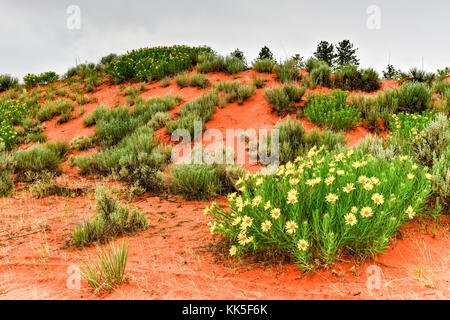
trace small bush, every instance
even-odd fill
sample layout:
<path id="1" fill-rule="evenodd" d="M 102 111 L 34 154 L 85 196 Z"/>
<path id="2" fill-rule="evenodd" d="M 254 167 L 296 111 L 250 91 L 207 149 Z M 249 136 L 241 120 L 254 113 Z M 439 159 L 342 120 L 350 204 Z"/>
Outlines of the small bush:
<path id="1" fill-rule="evenodd" d="M 0 76 L 0 92 L 12 89 L 18 85 L 18 79 L 8 74 L 3 74 L 1 75 Z"/>
<path id="2" fill-rule="evenodd" d="M 415 68 L 411 68 L 407 74 L 407 80 L 412 81 L 426 83 L 431 86 L 431 84 L 436 77 L 435 74 L 431 73 L 427 73 L 426 71 Z"/>
<path id="3" fill-rule="evenodd" d="M 311 57 L 306 61 L 305 66 L 306 70 L 310 73 L 312 70 L 319 66 L 320 63 L 319 60 L 316 59 L 312 57 Z"/>
<path id="4" fill-rule="evenodd" d="M 252 64 L 252 68 L 258 72 L 271 73 L 272 73 L 273 70 L 276 64 L 273 60 L 269 59 L 262 59 L 260 60 L 255 60 Z"/>
<path id="5" fill-rule="evenodd" d="M 153 130 L 143 125 L 130 135 L 126 137 L 115 146 L 100 151 L 96 153 L 91 157 L 81 156 L 71 158 L 71 166 L 77 166 L 81 169 L 83 174 L 96 173 L 104 175 L 111 175 L 118 180 L 124 181 L 139 185 L 149 191 L 161 189 L 164 185 L 165 179 L 161 171 L 171 159 L 171 147 L 162 145 L 153 135 Z"/>
<path id="6" fill-rule="evenodd" d="M 338 69 L 335 75 L 334 83 L 335 87 L 345 90 L 352 91 L 360 88 L 362 81 L 362 76 L 358 69 L 355 65 L 345 65 Z"/>
<path id="7" fill-rule="evenodd" d="M 310 76 L 312 81 L 317 84 L 323 86 L 328 86 L 328 88 L 331 84 L 331 69 L 326 62 L 320 61 L 319 61 L 314 69 L 311 71 Z"/>
<path id="8" fill-rule="evenodd" d="M 41 84 L 46 84 L 51 83 L 56 81 L 60 78 L 59 77 L 55 72 L 51 71 L 43 73 L 42 73 L 38 75 L 33 74 L 29 74 L 25 75 L 23 79 L 26 86 L 33 86 Z"/>
<path id="9" fill-rule="evenodd" d="M 350 151 L 346 154 L 332 154 L 313 148 L 305 159 L 298 159 L 296 164 L 290 163 L 280 167 L 276 175 L 250 175 L 238 181 L 239 195 L 235 193 L 228 196 L 230 211 L 214 203 L 204 211 L 212 217 L 208 225 L 211 233 L 225 236 L 232 244 L 229 255 L 239 257 L 247 253 L 256 252 L 266 253 L 275 252 L 283 254 L 294 261 L 299 268 L 308 271 L 334 263 L 342 255 L 373 256 L 378 253 L 383 253 L 400 226 L 409 223 L 424 207 L 432 186 L 425 176 L 427 169 L 412 169 L 413 163 L 396 158 L 391 163 Z"/>
<path id="10" fill-rule="evenodd" d="M 263 88 L 265 86 L 265 82 L 268 81 L 262 77 L 254 77 L 252 81 L 254 87 L 255 86 L 257 88 Z"/>
<path id="11" fill-rule="evenodd" d="M 96 264 L 86 263 L 81 274 L 84 280 L 86 280 L 91 287 L 97 292 L 101 290 L 110 291 L 114 288 L 123 283 L 125 279 L 125 271 L 128 255 L 128 245 L 127 241 L 123 241 L 116 248 L 112 242 L 108 251 L 97 249 L 97 256 L 100 261 Z"/>
<path id="12" fill-rule="evenodd" d="M 299 69 L 298 69 L 296 61 L 292 59 L 288 60 L 287 60 L 275 68 L 275 73 L 276 73 L 279 80 L 283 83 L 285 83 L 299 80 L 300 78 Z"/>
<path id="13" fill-rule="evenodd" d="M 189 84 L 189 78 L 187 73 L 183 73 L 178 75 L 175 77 L 175 82 L 180 88 L 184 88 L 188 86 Z"/>
<path id="14" fill-rule="evenodd" d="M 160 86 L 165 88 L 166 87 L 170 86 L 171 82 L 172 79 L 170 77 L 166 77 L 162 79 L 160 85 Z"/>
<path id="15" fill-rule="evenodd" d="M 435 82 L 433 85 L 433 91 L 438 94 L 443 95 L 445 94 L 445 92 L 450 90 L 450 82 L 444 79 L 445 80 L 440 80 Z"/>
<path id="16" fill-rule="evenodd" d="M 92 148 L 93 147 L 97 144 L 97 138 L 94 136 L 84 136 L 80 137 L 77 137 L 73 138 L 70 145 L 71 149 L 77 150 L 80 151 Z"/>
<path id="17" fill-rule="evenodd" d="M 423 166 L 433 167 L 434 159 L 438 159 L 445 154 L 450 143 L 450 128 L 449 121 L 445 114 L 438 114 L 434 120 L 430 121 L 421 131 L 419 127 L 415 129 L 417 138 L 411 139 L 412 155 L 416 162 L 417 162 Z"/>
<path id="18" fill-rule="evenodd" d="M 14 160 L 15 164 L 15 168 L 14 173 L 17 174 L 17 179 L 20 181 L 33 181 L 39 179 L 42 175 L 50 173 L 56 175 L 61 173 L 60 165 L 64 161 L 67 154 L 68 154 L 69 148 L 68 144 L 64 142 L 57 142 L 55 143 L 48 143 L 44 145 L 33 145 L 30 149 L 19 151 L 15 154 Z"/>
<path id="19" fill-rule="evenodd" d="M 190 84 L 190 86 L 195 87 L 205 88 L 208 86 L 209 82 L 208 78 L 206 75 L 199 73 L 191 76 L 189 80 Z"/>
<path id="20" fill-rule="evenodd" d="M 287 95 L 290 101 L 297 103 L 301 101 L 304 94 L 305 94 L 306 90 L 305 88 L 297 86 L 295 83 L 288 83 L 283 86 L 283 89 Z"/>
<path id="21" fill-rule="evenodd" d="M 225 70 L 225 59 L 221 56 L 211 53 L 206 53 L 208 54 L 201 55 L 199 56 L 197 66 L 197 71 L 201 73 L 216 72 L 221 72 Z"/>
<path id="22" fill-rule="evenodd" d="M 208 165 L 204 164 L 186 164 L 177 166 L 170 171 L 172 186 L 173 190 L 177 193 L 183 194 L 187 200 L 206 200 L 218 194 L 220 190 L 221 184 L 216 170 Z"/>
<path id="23" fill-rule="evenodd" d="M 292 109 L 296 103 L 300 101 L 307 89 L 296 86 L 295 84 L 287 84 L 282 87 L 274 87 L 268 88 L 264 90 L 264 96 L 267 102 L 272 105 L 272 109 L 276 112 L 286 112 Z"/>
<path id="24" fill-rule="evenodd" d="M 304 111 L 304 115 L 313 123 L 333 129 L 340 130 L 346 130 L 354 128 L 359 123 L 361 116 L 360 112 L 352 106 L 346 104 L 348 92 L 338 91 L 334 91 L 330 94 L 312 94 L 308 96 L 307 105 Z"/>
<path id="25" fill-rule="evenodd" d="M 226 72 L 230 74 L 235 74 L 243 71 L 247 68 L 244 61 L 241 59 L 235 56 L 230 55 L 225 58 L 224 65 L 225 72 Z"/>
<path id="26" fill-rule="evenodd" d="M 436 200 L 436 204 L 442 206 L 444 212 L 449 213 L 450 207 L 450 165 L 449 161 L 450 157 L 450 146 L 448 146 L 446 152 L 439 157 L 435 157 L 433 165 L 432 178 L 434 196 Z"/>
<path id="27" fill-rule="evenodd" d="M 254 95 L 256 91 L 256 87 L 255 87 L 251 85 L 242 85 L 244 86 L 240 86 L 237 92 L 237 97 L 238 103 L 239 105 L 243 104 L 244 100 L 246 100 Z"/>
<path id="28" fill-rule="evenodd" d="M 73 230 L 71 243 L 75 246 L 84 247 L 89 245 L 94 242 L 105 243 L 116 237 L 137 232 L 148 228 L 149 224 L 144 215 L 135 208 L 130 212 L 130 208 L 125 205 L 121 205 L 115 197 L 112 197 L 110 192 L 107 188 L 99 186 L 96 190 L 96 215 L 91 219 L 83 222 L 75 226 Z"/>
<path id="29" fill-rule="evenodd" d="M 54 116 L 59 115 L 65 115 L 67 121 L 67 117 L 69 117 L 74 108 L 73 104 L 66 100 L 60 99 L 54 102 L 49 102 L 43 106 L 41 108 L 36 114 L 36 119 L 41 122 L 51 120 Z M 60 123 L 64 123 L 63 119 Z"/>
<path id="30" fill-rule="evenodd" d="M 366 69 L 361 70 L 362 81 L 360 89 L 367 92 L 375 91 L 380 89 L 381 85 L 379 75 L 374 69 L 370 68 Z"/>
<path id="31" fill-rule="evenodd" d="M 219 194 L 225 195 L 230 192 L 236 191 L 235 183 L 244 176 L 245 170 L 239 166 L 225 163 L 230 163 L 229 161 L 226 149 L 218 147 L 212 154 L 202 148 L 198 148 L 194 149 L 194 154 L 200 152 L 201 158 L 204 162 L 200 164 L 196 164 L 192 163 L 179 165 L 173 168 L 170 172 L 172 188 L 175 192 L 183 195 L 186 200 L 207 200 Z M 223 163 L 214 163 L 213 158 L 209 159 L 217 152 L 223 152 L 222 159 Z"/>
<path id="32" fill-rule="evenodd" d="M 11 195 L 14 191 L 15 186 L 12 174 L 14 171 L 14 156 L 10 153 L 5 150 L 4 145 L 0 144 L 0 197 L 7 197 Z"/>
<path id="33" fill-rule="evenodd" d="M 157 130 L 165 126 L 171 119 L 171 117 L 169 113 L 165 112 L 157 112 L 148 123 L 147 126 L 153 129 L 153 130 Z"/>
<path id="34" fill-rule="evenodd" d="M 193 136 L 194 132 L 194 122 L 199 120 L 202 124 L 202 128 L 205 123 L 212 118 L 213 115 L 219 102 L 219 96 L 216 92 L 211 92 L 201 96 L 195 100 L 186 103 L 181 110 L 179 119 L 170 121 L 166 126 L 169 133 L 171 133 L 178 129 L 185 129 L 189 131 Z"/>
<path id="35" fill-rule="evenodd" d="M 416 112 L 420 112 L 425 110 L 429 107 L 431 100 L 432 95 L 432 91 L 426 84 L 419 82 L 414 82 L 406 81 L 401 85 L 400 90 L 400 94 L 398 102 L 400 111 L 409 112 L 413 113 Z"/>
<path id="36" fill-rule="evenodd" d="M 279 161 L 283 164 L 294 161 L 298 157 L 302 156 L 311 148 L 315 146 L 323 146 L 328 150 L 334 150 L 346 144 L 345 135 L 341 133 L 336 134 L 327 130 L 320 132 L 316 127 L 307 134 L 302 123 L 296 120 L 291 120 L 289 117 L 285 120 L 277 123 L 276 128 L 279 132 Z M 267 152 L 270 148 L 271 138 L 270 134 L 262 147 L 266 147 Z"/>

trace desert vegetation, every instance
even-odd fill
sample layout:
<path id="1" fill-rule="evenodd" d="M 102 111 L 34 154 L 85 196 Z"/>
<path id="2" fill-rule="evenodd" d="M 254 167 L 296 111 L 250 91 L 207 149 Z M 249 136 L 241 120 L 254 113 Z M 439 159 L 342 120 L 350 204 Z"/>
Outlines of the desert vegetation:
<path id="1" fill-rule="evenodd" d="M 389 64 L 381 77 L 374 68 L 360 68 L 356 48 L 348 39 L 335 44 L 321 41 L 311 58 L 297 54 L 278 60 L 266 45 L 254 60 L 248 60 L 239 49 L 223 55 L 208 47 L 164 46 L 133 50 L 121 55 L 109 54 L 97 61 L 78 64 L 61 76 L 52 71 L 27 75 L 20 81 L 12 75 L 0 75 L 0 194 L 4 210 L 30 200 L 39 205 L 55 206 L 54 212 L 69 211 L 55 218 L 38 215 L 30 227 L 21 227 L 18 221 L 1 235 L 12 242 L 25 229 L 32 236 L 36 224 L 49 222 L 52 228 L 42 227 L 58 245 L 66 237 L 65 247 L 59 249 L 73 258 L 76 253 L 95 250 L 97 262 L 90 259 L 83 265 L 82 278 L 95 293 L 111 291 L 128 280 L 125 271 L 127 264 L 136 263 L 136 255 L 128 262 L 128 255 L 143 236 L 155 250 L 154 238 L 165 239 L 169 231 L 181 248 L 186 241 L 192 247 L 208 248 L 216 259 L 239 267 L 247 259 L 294 263 L 301 271 L 333 270 L 342 261 L 352 261 L 357 266 L 386 252 L 392 243 L 400 239 L 407 224 L 435 233 L 434 228 L 446 231 L 443 220 L 450 207 L 450 130 L 449 121 L 450 91 L 449 70 L 444 68 L 434 73 L 414 68 L 404 72 Z M 201 134 L 208 128 L 225 135 L 227 129 L 243 130 L 236 139 L 242 143 L 245 160 L 260 160 L 238 165 L 236 152 L 239 148 L 220 145 L 212 151 L 203 140 L 187 141 L 193 152 L 189 161 L 173 164 L 172 151 L 183 142 L 172 139 L 181 133 Z M 257 151 L 278 159 L 280 165 L 271 174 L 262 174 L 267 168 Z M 268 135 L 259 140 L 249 136 L 251 129 L 268 129 Z M 190 251 L 175 250 L 170 253 L 192 263 Z M 279 143 L 276 153 L 270 149 L 275 138 Z M 220 153 L 226 161 L 218 163 L 214 161 Z M 210 235 L 199 227 L 208 224 Z M 185 236 L 191 234 L 199 237 L 193 240 Z M 192 255 L 203 255 L 200 249 Z M 64 230 L 56 231 L 64 222 Z"/>

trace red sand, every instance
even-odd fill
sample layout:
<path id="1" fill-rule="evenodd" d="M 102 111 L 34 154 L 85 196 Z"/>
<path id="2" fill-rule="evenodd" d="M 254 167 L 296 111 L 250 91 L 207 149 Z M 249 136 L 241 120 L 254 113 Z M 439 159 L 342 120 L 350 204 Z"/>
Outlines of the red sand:
<path id="1" fill-rule="evenodd" d="M 292 265 L 263 265 L 230 259 L 222 259 L 207 248 L 218 239 L 212 236 L 206 226 L 209 219 L 202 214 L 203 208 L 210 202 L 187 202 L 177 198 L 162 199 L 147 194 L 131 204 L 146 212 L 151 225 L 149 229 L 129 239 L 129 257 L 127 267 L 128 283 L 99 298 L 112 299 L 449 299 L 449 254 L 448 219 L 440 231 L 432 236 L 429 230 L 423 230 L 424 224 L 414 224 L 402 229 L 404 240 L 395 239 L 385 255 L 377 255 L 375 261 L 367 261 L 361 265 L 350 259 L 335 264 L 332 270 L 322 270 L 305 277 Z M 0 299 L 98 299 L 83 280 L 80 289 L 68 288 L 69 268 L 78 269 L 88 259 L 95 260 L 95 247 L 82 250 L 68 249 L 63 247 L 70 234 L 74 224 L 94 214 L 95 199 L 84 195 L 73 199 L 58 197 L 34 199 L 25 191 L 16 191 L 14 198 L 0 199 Z M 255 95 L 240 106 L 234 103 L 218 110 L 205 127 L 219 129 L 223 134 L 226 129 L 273 128 L 280 118 L 273 114 L 263 96 L 263 89 L 258 89 Z M 65 140 L 69 142 L 73 137 L 94 134 L 94 129 L 84 127 L 81 117 L 62 125 L 56 125 L 57 119 L 50 121 L 45 131 L 50 141 Z M 75 169 L 71 169 L 66 162 L 63 167 L 65 175 L 58 179 L 72 187 L 94 188 L 96 183 L 104 183 L 116 189 L 122 188 L 124 184 L 111 182 L 109 178 L 97 180 L 93 177 L 80 177 Z M 173 80 L 169 87 L 161 88 L 158 83 L 150 84 L 142 95 L 146 98 L 168 94 L 179 94 L 185 102 L 202 95 L 202 90 L 194 88 L 178 89 Z M 102 86 L 93 95 L 98 99 L 98 103 L 85 105 L 85 115 L 101 103 L 111 107 L 117 105 L 118 86 Z M 382 274 L 379 289 L 369 289 L 367 269 L 371 265 L 377 265 Z M 360 127 L 347 133 L 350 145 L 355 145 L 369 133 L 366 129 Z M 233 80 L 232 76 L 212 72 L 208 76 L 212 82 L 224 79 Z M 239 81 L 251 80 L 254 70 L 238 74 Z M 163 141 L 169 141 L 164 128 L 156 133 Z M 276 83 L 271 75 L 259 74 L 269 80 L 268 87 Z M 311 130 L 314 126 L 306 120 L 302 119 L 306 129 Z M 181 104 L 170 113 L 174 115 L 182 108 Z M 247 170 L 257 170 L 258 166 L 246 166 Z M 219 203 L 226 204 L 224 197 L 218 197 Z M 125 96 L 118 99 L 121 104 L 125 104 Z M 392 86 L 392 82 L 383 82 L 384 86 Z M 93 149 L 82 153 L 93 153 Z"/>

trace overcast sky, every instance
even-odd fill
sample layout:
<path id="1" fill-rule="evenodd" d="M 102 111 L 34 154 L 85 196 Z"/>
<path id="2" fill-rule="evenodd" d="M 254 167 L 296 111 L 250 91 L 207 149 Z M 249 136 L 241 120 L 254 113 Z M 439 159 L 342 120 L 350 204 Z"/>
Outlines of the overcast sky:
<path id="1" fill-rule="evenodd" d="M 21 78 L 27 73 L 37 73 L 53 70 L 61 74 L 77 62 L 92 61 L 97 62 L 99 58 L 112 52 L 120 54 L 132 49 L 149 46 L 180 44 L 195 45 L 208 45 L 221 54 L 227 54 L 236 48 L 242 49 L 249 61 L 254 59 L 262 46 L 267 45 L 278 59 L 284 59 L 297 53 L 304 57 L 310 57 L 321 40 L 336 43 L 343 39 L 349 39 L 359 48 L 358 53 L 362 67 L 374 67 L 380 71 L 384 69 L 390 55 L 390 62 L 398 68 L 405 69 L 422 66 L 422 56 L 425 69 L 432 71 L 449 65 L 450 0 L 343 0 L 339 1 L 295 0 L 232 0 L 220 1 L 208 0 L 172 1 L 134 0 L 77 0 L 32 1 L 16 0 L 0 0 L 0 74 L 9 73 Z M 73 22 L 74 15 L 66 11 L 71 4 L 80 7 L 80 29 L 69 29 L 66 22 Z"/>

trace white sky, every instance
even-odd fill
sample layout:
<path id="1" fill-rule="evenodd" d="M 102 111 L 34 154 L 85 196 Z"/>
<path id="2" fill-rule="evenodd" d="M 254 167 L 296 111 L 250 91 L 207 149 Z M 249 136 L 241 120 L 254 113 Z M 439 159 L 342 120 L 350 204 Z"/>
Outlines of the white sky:
<path id="1" fill-rule="evenodd" d="M 361 67 L 373 67 L 380 71 L 385 68 L 390 52 L 390 61 L 395 67 L 406 70 L 412 67 L 421 67 L 423 56 L 425 69 L 430 71 L 449 66 L 450 0 L 364 0 L 318 1 L 288 0 L 284 1 L 248 0 L 229 0 L 225 1 L 201 0 L 180 1 L 100 0 L 93 1 L 81 0 L 46 0 L 42 1 L 0 0 L 0 74 L 9 73 L 21 78 L 27 73 L 37 73 L 53 70 L 62 75 L 76 60 L 97 62 L 99 58 L 112 52 L 120 54 L 132 49 L 149 46 L 178 44 L 197 45 L 205 44 L 222 54 L 227 54 L 237 48 L 244 51 L 248 61 L 254 60 L 262 46 L 266 45 L 274 52 L 276 59 L 284 59 L 299 52 L 305 59 L 312 55 L 321 39 L 334 43 L 348 38 L 358 49 Z M 69 30 L 66 23 L 69 16 L 66 11 L 69 5 L 78 5 L 81 12 L 81 29 Z M 380 7 L 380 29 L 369 29 L 366 24 L 370 16 L 366 10 L 372 5 Z"/>

